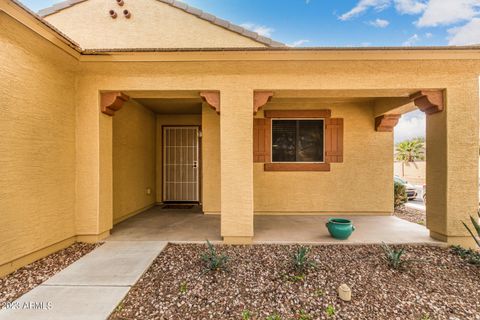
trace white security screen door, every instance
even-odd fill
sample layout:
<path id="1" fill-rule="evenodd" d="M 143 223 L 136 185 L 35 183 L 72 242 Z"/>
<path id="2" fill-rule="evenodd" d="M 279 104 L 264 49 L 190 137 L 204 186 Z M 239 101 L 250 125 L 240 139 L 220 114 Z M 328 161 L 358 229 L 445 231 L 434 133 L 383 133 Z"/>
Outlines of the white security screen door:
<path id="1" fill-rule="evenodd" d="M 199 202 L 199 166 L 198 162 L 199 154 L 198 134 L 199 130 L 198 127 L 163 127 L 163 146 L 164 150 L 163 155 L 163 197 L 164 201 L 184 201 Z"/>

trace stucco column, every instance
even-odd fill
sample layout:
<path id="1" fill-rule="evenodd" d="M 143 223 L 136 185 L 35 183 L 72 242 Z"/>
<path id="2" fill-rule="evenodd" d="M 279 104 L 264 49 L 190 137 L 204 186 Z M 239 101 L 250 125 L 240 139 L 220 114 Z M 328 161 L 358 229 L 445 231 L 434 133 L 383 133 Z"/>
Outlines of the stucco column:
<path id="1" fill-rule="evenodd" d="M 478 79 L 474 78 L 458 84 L 458 86 L 447 88 L 446 95 L 446 106 L 445 111 L 431 115 L 427 115 L 427 141 L 426 145 L 427 155 L 427 226 L 433 238 L 448 242 L 448 244 L 458 244 L 470 247 L 473 243 L 461 221 L 469 222 L 469 215 L 475 215 L 478 207 L 479 114 Z"/>
<path id="2" fill-rule="evenodd" d="M 99 91 L 88 87 L 87 81 L 80 81 L 77 96 L 76 121 L 76 211 L 75 216 L 77 240 L 87 242 L 95 242 L 104 238 L 109 235 L 109 231 L 112 227 L 112 125 L 112 118 L 100 112 Z"/>
<path id="3" fill-rule="evenodd" d="M 253 91 L 244 89 L 221 90 L 220 138 L 221 166 L 221 233 L 225 243 L 241 244 L 250 243 L 253 237 L 253 137 Z"/>

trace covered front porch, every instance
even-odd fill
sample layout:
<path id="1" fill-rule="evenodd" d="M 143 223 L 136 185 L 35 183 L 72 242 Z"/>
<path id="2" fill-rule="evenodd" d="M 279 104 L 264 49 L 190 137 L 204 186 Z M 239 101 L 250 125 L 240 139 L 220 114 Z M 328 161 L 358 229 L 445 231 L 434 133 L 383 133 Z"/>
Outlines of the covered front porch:
<path id="1" fill-rule="evenodd" d="M 391 244 L 443 244 L 431 238 L 427 229 L 423 226 L 403 220 L 394 216 L 342 216 L 353 221 L 356 230 L 348 240 L 336 240 L 329 235 L 325 226 L 328 216 L 300 215 L 276 216 L 268 215 L 255 215 L 253 244 L 268 243 L 336 244 L 340 243 L 355 244 L 379 244 L 383 242 Z M 190 209 L 164 209 L 160 206 L 156 206 L 114 226 L 108 241 L 154 241 L 187 242 L 221 241 L 220 230 L 220 215 L 206 215 L 202 213 L 201 208 L 197 207 Z"/>

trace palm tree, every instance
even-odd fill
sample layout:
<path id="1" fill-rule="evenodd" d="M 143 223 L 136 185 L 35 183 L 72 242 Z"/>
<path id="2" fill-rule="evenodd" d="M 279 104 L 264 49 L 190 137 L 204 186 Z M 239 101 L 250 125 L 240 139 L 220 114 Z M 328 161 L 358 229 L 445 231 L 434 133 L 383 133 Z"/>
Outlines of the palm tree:
<path id="1" fill-rule="evenodd" d="M 426 159 L 425 158 L 424 151 L 424 139 L 420 138 L 408 140 L 400 142 L 396 146 L 396 160 L 401 161 L 408 162 L 412 162 Z"/>

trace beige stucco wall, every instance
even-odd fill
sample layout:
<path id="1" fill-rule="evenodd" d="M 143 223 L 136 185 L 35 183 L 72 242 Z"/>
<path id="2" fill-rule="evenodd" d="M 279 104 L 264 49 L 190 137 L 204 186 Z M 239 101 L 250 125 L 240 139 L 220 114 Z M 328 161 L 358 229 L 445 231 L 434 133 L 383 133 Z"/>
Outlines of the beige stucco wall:
<path id="1" fill-rule="evenodd" d="M 265 172 L 261 163 L 254 164 L 254 204 L 255 212 L 268 214 L 283 213 L 302 214 L 312 212 L 328 213 L 369 214 L 391 214 L 393 210 L 393 162 L 391 150 L 393 149 L 393 133 L 380 133 L 375 131 L 372 118 L 372 105 L 364 103 L 350 103 L 340 104 L 332 103 L 322 104 L 305 103 L 301 104 L 269 104 L 265 109 L 285 110 L 298 109 L 331 109 L 333 118 L 344 118 L 344 162 L 331 164 L 331 172 Z"/>
<path id="2" fill-rule="evenodd" d="M 156 194 L 156 202 L 159 203 L 163 202 L 163 126 L 181 126 L 186 125 L 201 126 L 202 122 L 201 118 L 202 118 L 201 114 L 180 114 L 176 115 L 158 114 L 156 117 L 156 121 L 157 125 L 156 130 Z"/>
<path id="3" fill-rule="evenodd" d="M 117 223 L 155 204 L 156 192 L 155 193 L 156 183 L 155 179 L 156 165 L 156 118 L 154 113 L 140 104 L 132 100 L 125 104 L 122 109 L 117 112 L 113 118 L 113 148 L 112 152 L 113 164 L 113 224 Z"/>
<path id="4" fill-rule="evenodd" d="M 123 7 L 119 7 L 113 0 L 89 0 L 46 17 L 47 21 L 51 23 L 86 49 L 107 48 L 188 48 L 211 47 L 264 47 L 265 45 L 198 18 L 181 10 L 155 0 L 143 0 L 127 1 Z M 127 9 L 133 14 L 130 19 L 125 19 L 122 13 L 123 9 Z M 115 9 L 119 17 L 112 19 L 109 14 L 110 9 Z"/>
<path id="5" fill-rule="evenodd" d="M 11 270 L 17 264 L 5 265 L 7 263 L 44 248 L 34 257 L 28 257 L 20 261 L 24 264 L 69 244 L 75 233 L 75 73 L 78 62 L 63 51 L 14 21 L 0 12 L 0 184 L 0 275 Z"/>

